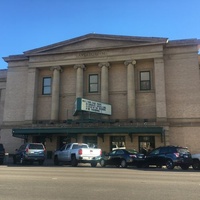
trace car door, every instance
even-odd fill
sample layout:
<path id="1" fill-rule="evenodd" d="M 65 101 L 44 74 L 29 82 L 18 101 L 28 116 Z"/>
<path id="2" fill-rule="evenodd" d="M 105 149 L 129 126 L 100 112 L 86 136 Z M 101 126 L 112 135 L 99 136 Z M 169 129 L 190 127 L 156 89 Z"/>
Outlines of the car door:
<path id="1" fill-rule="evenodd" d="M 153 150 L 152 150 L 150 154 L 148 156 L 147 154 L 146 161 L 149 166 L 150 165 L 157 165 L 159 162 L 159 155 L 160 149 L 158 148 Z"/>
<path id="2" fill-rule="evenodd" d="M 65 161 L 71 161 L 71 151 L 70 150 L 71 144 L 67 144 L 65 150 L 64 149 L 65 155 Z"/>
<path id="3" fill-rule="evenodd" d="M 121 160 L 126 158 L 124 156 L 124 151 L 120 149 L 119 149 L 117 150 L 116 151 L 116 152 L 114 160 L 114 164 L 116 165 L 120 165 L 121 164 Z"/>
<path id="4" fill-rule="evenodd" d="M 160 148 L 160 150 L 158 158 L 158 162 L 157 160 L 158 164 L 159 165 L 161 166 L 166 164 L 166 155 L 168 154 L 169 150 L 169 148 L 167 147 L 164 147 Z"/>
<path id="5" fill-rule="evenodd" d="M 65 154 L 66 144 L 62 146 L 59 150 L 59 155 L 58 156 L 60 161 L 65 161 Z"/>
<path id="6" fill-rule="evenodd" d="M 113 150 L 113 151 L 109 153 L 107 160 L 107 164 L 110 165 L 115 165 L 116 160 L 115 162 L 116 158 L 116 150 Z"/>

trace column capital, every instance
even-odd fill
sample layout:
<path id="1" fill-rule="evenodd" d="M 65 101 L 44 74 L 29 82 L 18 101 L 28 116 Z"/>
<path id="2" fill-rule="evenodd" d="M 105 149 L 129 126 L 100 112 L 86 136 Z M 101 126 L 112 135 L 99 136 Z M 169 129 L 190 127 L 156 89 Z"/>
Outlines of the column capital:
<path id="1" fill-rule="evenodd" d="M 101 62 L 103 63 L 99 63 L 98 66 L 101 68 L 104 66 L 109 68 L 110 67 L 110 63 L 106 62 Z"/>
<path id="2" fill-rule="evenodd" d="M 52 71 L 56 70 L 62 72 L 63 71 L 61 67 L 62 66 L 52 66 L 51 68 L 50 66 L 50 71 Z"/>
<path id="3" fill-rule="evenodd" d="M 136 60 L 126 60 L 125 62 L 124 60 L 124 65 L 127 66 L 130 64 L 135 65 L 136 64 Z"/>
<path id="4" fill-rule="evenodd" d="M 74 64 L 74 69 L 79 69 L 77 68 L 85 69 L 85 65 L 83 64 L 76 64 L 75 66 Z"/>

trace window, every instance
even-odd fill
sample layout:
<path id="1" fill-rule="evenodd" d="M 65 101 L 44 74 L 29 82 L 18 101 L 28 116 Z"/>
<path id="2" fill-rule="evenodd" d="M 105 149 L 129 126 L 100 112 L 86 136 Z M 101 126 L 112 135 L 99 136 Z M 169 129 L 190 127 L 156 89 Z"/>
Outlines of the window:
<path id="1" fill-rule="evenodd" d="M 97 93 L 98 91 L 98 75 L 96 74 L 92 74 L 94 75 L 89 75 L 89 92 L 92 93 Z"/>
<path id="2" fill-rule="evenodd" d="M 111 136 L 110 138 L 111 146 L 110 144 L 111 150 L 114 150 L 119 148 L 124 149 L 126 148 L 125 141 L 125 136 Z"/>
<path id="3" fill-rule="evenodd" d="M 150 90 L 151 88 L 150 75 L 150 71 L 143 71 L 141 72 L 140 73 L 140 90 Z"/>
<path id="4" fill-rule="evenodd" d="M 51 79 L 52 81 L 51 77 L 44 77 L 43 80 L 43 85 L 42 94 L 45 95 L 50 95 L 51 93 L 51 81 L 52 83 Z"/>

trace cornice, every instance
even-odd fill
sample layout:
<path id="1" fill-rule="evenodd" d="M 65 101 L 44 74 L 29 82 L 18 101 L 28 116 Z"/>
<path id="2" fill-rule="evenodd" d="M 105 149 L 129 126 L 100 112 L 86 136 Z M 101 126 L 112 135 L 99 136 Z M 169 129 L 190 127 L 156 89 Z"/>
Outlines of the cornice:
<path id="1" fill-rule="evenodd" d="M 7 57 L 3 57 L 3 58 L 5 62 L 14 61 L 19 61 L 26 60 L 30 59 L 26 56 L 22 54 L 18 55 L 11 55 Z"/>

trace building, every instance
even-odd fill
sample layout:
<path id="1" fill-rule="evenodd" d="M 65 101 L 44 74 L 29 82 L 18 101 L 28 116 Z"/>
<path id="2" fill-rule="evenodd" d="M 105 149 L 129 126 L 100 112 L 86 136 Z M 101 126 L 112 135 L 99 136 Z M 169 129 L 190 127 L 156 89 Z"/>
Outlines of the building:
<path id="1" fill-rule="evenodd" d="M 84 142 L 100 147 L 103 151 L 108 152 L 114 147 L 134 148 L 139 151 L 143 148 L 148 149 L 170 144 L 175 145 L 186 146 L 193 152 L 200 151 L 199 141 L 200 131 L 200 59 L 198 52 L 200 45 L 200 40 L 190 39 L 170 41 L 166 38 L 121 36 L 98 34 L 88 34 L 83 36 L 24 52 L 20 55 L 12 55 L 4 58 L 8 65 L 6 90 L 4 112 L 1 133 L 1 137 L 14 136 L 19 143 L 24 139 L 28 141 L 45 143 L 50 158 L 52 152 L 66 142 Z M 7 145 L 7 149 L 12 153 L 14 145 Z"/>
<path id="2" fill-rule="evenodd" d="M 4 111 L 5 97 L 6 91 L 7 73 L 7 69 L 4 69 L 0 70 L 0 143 L 3 143 L 4 145 L 4 146 L 8 147 L 8 151 L 9 150 L 13 151 L 13 148 L 11 148 L 21 144 L 23 141 L 22 139 L 20 140 L 13 137 L 12 136 L 12 131 L 11 126 L 3 126 L 3 117 Z M 5 149 L 7 150 L 7 148 Z"/>

